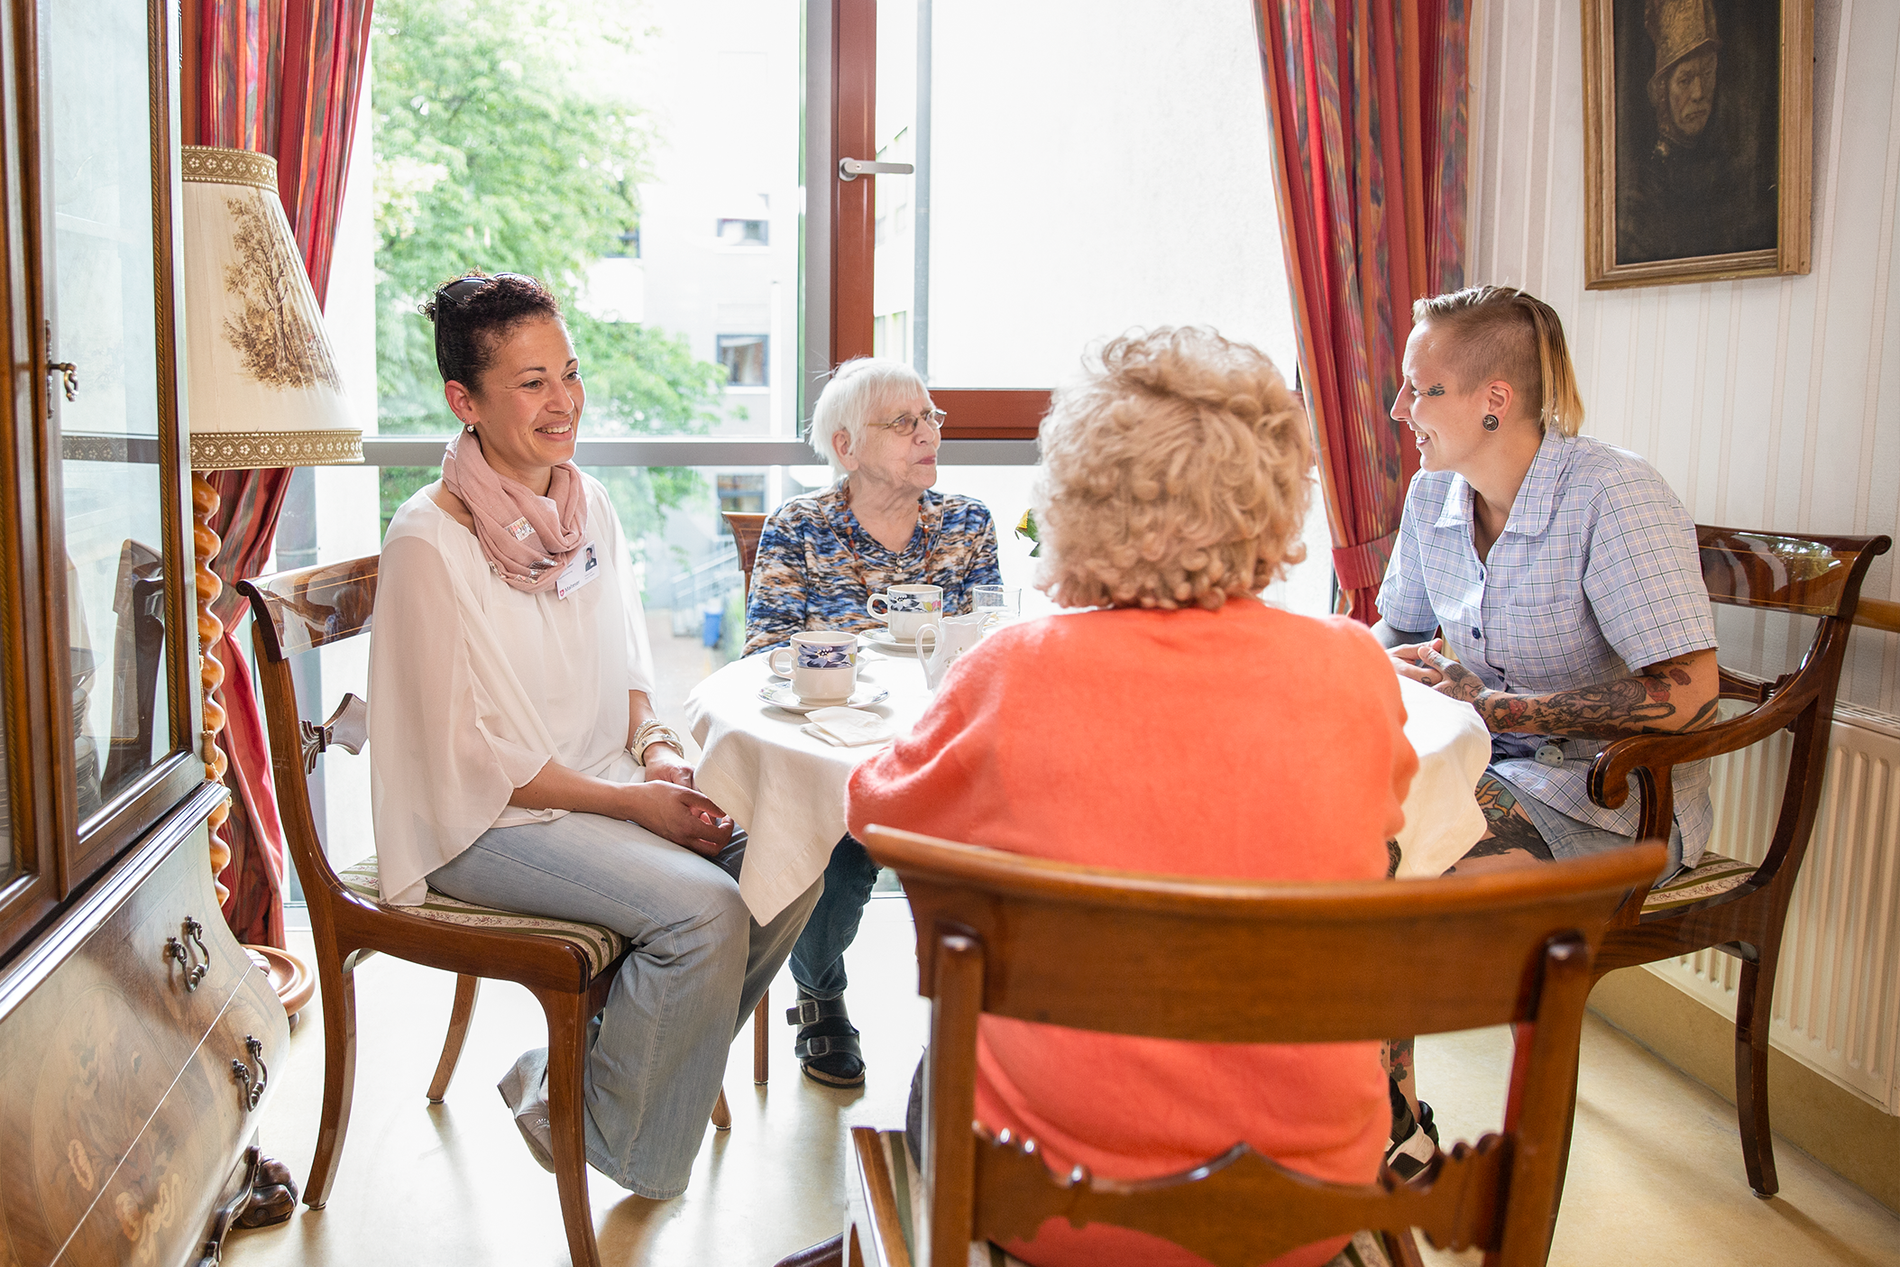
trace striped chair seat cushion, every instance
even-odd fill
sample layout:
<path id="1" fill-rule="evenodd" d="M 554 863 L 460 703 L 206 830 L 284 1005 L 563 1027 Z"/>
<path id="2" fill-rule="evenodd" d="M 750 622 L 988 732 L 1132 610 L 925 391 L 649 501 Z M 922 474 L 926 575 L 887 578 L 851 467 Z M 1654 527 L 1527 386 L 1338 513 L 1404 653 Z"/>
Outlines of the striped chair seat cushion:
<path id="1" fill-rule="evenodd" d="M 1651 890 L 1644 903 L 1644 914 L 1670 910 L 1714 897 L 1739 887 L 1755 873 L 1758 864 L 1739 861 L 1708 850 L 1695 867 L 1681 872 Z"/>
<path id="2" fill-rule="evenodd" d="M 530 915 L 463 902 L 430 888 L 421 906 L 397 906 L 380 900 L 378 858 L 372 855 L 340 872 L 338 877 L 350 891 L 369 902 L 390 909 L 455 926 L 554 938 L 575 944 L 587 958 L 591 975 L 599 975 L 625 950 L 625 939 L 610 929 L 596 924 Z"/>

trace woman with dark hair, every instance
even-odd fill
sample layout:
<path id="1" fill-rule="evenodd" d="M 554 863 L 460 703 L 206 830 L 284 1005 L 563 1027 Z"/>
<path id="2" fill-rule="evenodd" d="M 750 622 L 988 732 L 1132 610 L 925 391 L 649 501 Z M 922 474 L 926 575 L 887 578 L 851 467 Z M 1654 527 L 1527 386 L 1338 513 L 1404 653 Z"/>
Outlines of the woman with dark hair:
<path id="1" fill-rule="evenodd" d="M 430 888 L 473 903 L 609 926 L 629 941 L 586 1064 L 585 1137 L 589 1163 L 630 1191 L 661 1200 L 682 1192 L 720 1086 L 728 1044 L 786 957 L 818 894 L 817 884 L 765 927 L 752 920 L 735 883 L 744 838 L 715 804 L 696 790 L 678 735 L 653 717 L 651 654 L 625 539 L 604 487 L 572 463 L 585 396 L 578 362 L 554 297 L 531 277 L 468 275 L 443 285 L 423 310 L 432 320 L 446 400 L 463 427 L 444 453 L 441 480 L 418 491 L 395 512 L 384 542 L 370 656 L 372 803 L 384 901 L 419 904 Z M 498 1086 L 535 1158 L 551 1170 L 545 1047 L 525 1053 Z"/>

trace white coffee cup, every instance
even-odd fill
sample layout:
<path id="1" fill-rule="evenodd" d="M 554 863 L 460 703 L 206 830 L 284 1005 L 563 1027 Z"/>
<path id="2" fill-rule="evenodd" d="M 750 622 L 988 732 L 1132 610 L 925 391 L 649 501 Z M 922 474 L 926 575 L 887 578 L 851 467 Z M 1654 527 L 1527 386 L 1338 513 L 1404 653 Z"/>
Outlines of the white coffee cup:
<path id="1" fill-rule="evenodd" d="M 871 594 L 867 602 L 867 609 L 873 617 L 886 623 L 893 638 L 901 642 L 911 642 L 918 629 L 939 619 L 943 610 L 943 590 L 940 586 L 925 584 L 891 585 L 886 591 Z"/>
<path id="2" fill-rule="evenodd" d="M 794 692 L 802 702 L 840 702 L 849 698 L 855 689 L 857 668 L 857 639 L 855 634 L 824 631 L 794 633 L 790 647 L 776 649 L 768 655 L 768 666 L 775 675 L 790 679 Z"/>

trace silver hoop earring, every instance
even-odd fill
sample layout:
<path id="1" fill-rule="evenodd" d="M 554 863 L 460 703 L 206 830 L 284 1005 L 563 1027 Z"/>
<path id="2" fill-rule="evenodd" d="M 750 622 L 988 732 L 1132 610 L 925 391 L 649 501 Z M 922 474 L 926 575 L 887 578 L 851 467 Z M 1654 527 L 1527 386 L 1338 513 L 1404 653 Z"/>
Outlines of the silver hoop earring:
<path id="1" fill-rule="evenodd" d="M 1496 415 L 1490 414 L 1483 415 L 1482 424 L 1483 428 L 1489 432 L 1494 432 L 1498 430 L 1500 425 L 1500 421 Z"/>

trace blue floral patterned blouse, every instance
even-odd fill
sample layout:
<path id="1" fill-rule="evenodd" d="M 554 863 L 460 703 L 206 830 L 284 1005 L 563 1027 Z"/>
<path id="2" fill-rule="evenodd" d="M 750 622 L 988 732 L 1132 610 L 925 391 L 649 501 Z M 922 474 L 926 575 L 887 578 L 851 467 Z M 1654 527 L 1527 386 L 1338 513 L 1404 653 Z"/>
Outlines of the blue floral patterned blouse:
<path id="1" fill-rule="evenodd" d="M 980 501 L 959 495 L 924 492 L 917 526 L 903 551 L 889 551 L 859 525 L 840 482 L 822 494 L 793 498 L 774 512 L 765 525 L 753 569 L 746 619 L 746 656 L 788 644 L 791 634 L 809 630 L 866 631 L 883 627 L 866 609 L 869 595 L 895 584 L 934 584 L 943 588 L 945 614 L 961 614 L 973 609 L 973 586 L 1000 583 L 996 535 L 989 511 Z"/>

